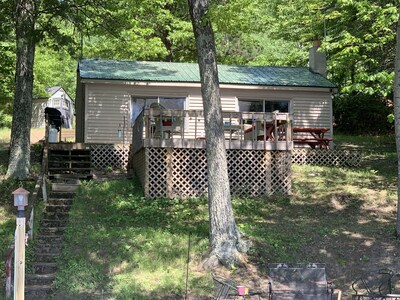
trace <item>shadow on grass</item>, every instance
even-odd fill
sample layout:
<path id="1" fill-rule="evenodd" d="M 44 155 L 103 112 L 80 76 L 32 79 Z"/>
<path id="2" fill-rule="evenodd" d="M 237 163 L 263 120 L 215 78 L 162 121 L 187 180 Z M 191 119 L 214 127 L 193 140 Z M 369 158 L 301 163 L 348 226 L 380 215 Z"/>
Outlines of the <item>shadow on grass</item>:
<path id="1" fill-rule="evenodd" d="M 61 270 L 57 278 L 58 295 L 106 295 L 120 299 L 181 299 L 185 293 L 185 275 L 187 255 L 188 235 L 192 234 L 191 266 L 196 265 L 208 248 L 208 231 L 207 200 L 200 198 L 183 200 L 173 199 L 148 199 L 144 197 L 138 181 L 111 181 L 103 183 L 88 182 L 76 198 L 67 235 Z M 302 167 L 297 170 L 300 175 L 293 178 L 293 196 L 278 195 L 258 199 L 244 198 L 233 200 L 237 225 L 254 246 L 249 250 L 250 263 L 254 264 L 260 273 L 266 275 L 268 263 L 284 262 L 291 263 L 316 262 L 326 264 L 329 280 L 334 280 L 336 286 L 344 291 L 344 298 L 350 298 L 352 281 L 365 271 L 376 270 L 386 266 L 400 272 L 400 242 L 394 237 L 395 215 L 395 201 L 386 189 L 393 178 L 384 172 L 387 166 L 377 163 L 380 169 L 373 166 L 357 169 L 313 167 Z M 189 294 L 207 298 L 211 293 L 211 282 L 206 272 L 191 268 L 189 274 Z"/>
<path id="2" fill-rule="evenodd" d="M 370 199 L 369 190 L 363 187 L 359 192 L 345 191 L 349 180 L 332 185 L 332 178 L 327 175 L 326 180 L 322 177 L 323 187 L 316 182 L 320 179 L 316 177 L 313 182 L 299 184 L 294 186 L 295 192 L 301 189 L 301 193 L 296 193 L 291 197 L 285 196 L 277 196 L 261 199 L 242 199 L 237 204 L 237 223 L 251 238 L 255 244 L 250 253 L 251 261 L 257 265 L 262 273 L 267 273 L 268 263 L 296 263 L 313 262 L 326 264 L 329 279 L 335 281 L 336 286 L 345 292 L 344 296 L 350 298 L 352 281 L 365 272 L 374 271 L 385 267 L 400 272 L 400 264 L 398 258 L 400 254 L 400 242 L 394 236 L 396 218 L 395 211 L 395 199 L 383 199 L 378 194 L 374 200 Z M 325 193 L 320 191 L 325 188 Z"/>
<path id="3" fill-rule="evenodd" d="M 125 180 L 86 183 L 75 198 L 65 239 L 63 254 L 60 258 L 60 269 L 55 282 L 57 299 L 72 299 L 78 295 L 111 295 L 120 299 L 180 299 L 185 293 L 185 281 L 187 262 L 188 241 L 190 233 L 192 259 L 198 259 L 197 254 L 206 252 L 208 245 L 208 235 L 206 199 L 171 200 L 165 199 L 148 199 L 143 196 L 139 183 Z M 192 269 L 188 284 L 192 288 L 201 288 L 195 294 L 207 295 L 210 288 L 208 280 L 198 276 Z"/>

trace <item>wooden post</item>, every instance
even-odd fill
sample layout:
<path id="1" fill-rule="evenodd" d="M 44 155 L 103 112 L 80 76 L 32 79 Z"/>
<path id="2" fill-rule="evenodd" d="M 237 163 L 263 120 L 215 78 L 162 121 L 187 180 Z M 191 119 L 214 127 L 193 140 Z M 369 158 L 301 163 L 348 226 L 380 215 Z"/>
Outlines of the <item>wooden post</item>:
<path id="1" fill-rule="evenodd" d="M 14 270 L 14 300 L 24 300 L 25 284 L 25 227 L 26 221 L 25 217 L 17 217 L 16 221 L 15 242 L 15 247 Z"/>
<path id="2" fill-rule="evenodd" d="M 46 180 L 46 176 L 47 175 L 43 174 L 42 181 L 42 196 L 44 201 L 47 201 L 48 200 L 47 195 Z"/>
<path id="3" fill-rule="evenodd" d="M 12 260 L 14 253 L 14 245 L 12 245 L 6 260 L 6 299 L 7 299 L 11 298 L 12 288 L 11 278 L 12 274 Z"/>
<path id="4" fill-rule="evenodd" d="M 166 197 L 171 198 L 175 196 L 174 194 L 173 196 L 173 184 L 174 180 L 173 175 L 173 168 L 174 168 L 173 164 L 173 160 L 174 150 L 172 147 L 168 147 L 166 150 Z"/>

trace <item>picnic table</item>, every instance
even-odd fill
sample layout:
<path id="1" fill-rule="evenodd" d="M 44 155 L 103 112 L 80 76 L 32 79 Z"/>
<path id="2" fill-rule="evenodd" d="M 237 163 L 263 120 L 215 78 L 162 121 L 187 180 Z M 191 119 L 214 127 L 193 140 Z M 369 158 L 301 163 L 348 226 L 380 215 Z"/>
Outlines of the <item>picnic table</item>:
<path id="1" fill-rule="evenodd" d="M 326 138 L 324 137 L 325 133 L 329 131 L 329 128 L 314 128 L 298 127 L 294 127 L 293 129 L 293 133 L 298 133 L 307 134 L 306 136 L 298 137 L 294 138 L 293 141 L 295 144 L 305 144 L 309 145 L 313 149 L 317 148 L 324 149 L 328 149 L 329 147 L 329 143 L 334 139 L 330 138 Z"/>

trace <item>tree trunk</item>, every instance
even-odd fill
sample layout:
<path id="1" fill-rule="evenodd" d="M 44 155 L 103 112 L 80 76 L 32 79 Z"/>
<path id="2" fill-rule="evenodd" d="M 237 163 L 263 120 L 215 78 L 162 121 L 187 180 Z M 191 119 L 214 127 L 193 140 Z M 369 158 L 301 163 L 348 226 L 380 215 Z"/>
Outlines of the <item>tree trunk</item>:
<path id="1" fill-rule="evenodd" d="M 396 39 L 397 37 L 396 46 L 395 71 L 395 76 L 393 92 L 394 92 L 394 110 L 395 124 L 396 146 L 397 150 L 398 172 L 398 178 L 397 182 L 398 188 L 397 214 L 396 227 L 396 232 L 397 236 L 400 236 L 400 18 L 397 24 L 397 30 Z"/>
<path id="2" fill-rule="evenodd" d="M 33 72 L 35 43 L 34 38 L 35 12 L 35 0 L 16 0 L 16 68 L 12 126 L 10 148 L 10 157 L 6 177 L 25 179 L 29 176 L 30 162 L 30 135 L 32 108 Z"/>
<path id="3" fill-rule="evenodd" d="M 206 13 L 209 6 L 209 0 L 189 0 L 189 6 L 196 43 L 201 81 L 201 87 L 205 122 L 208 186 L 210 238 L 210 242 L 212 251 L 210 259 L 208 261 L 210 266 L 215 264 L 218 261 L 224 265 L 230 267 L 235 265 L 241 262 L 241 257 L 238 250 L 241 244 L 240 235 L 235 223 L 230 192 L 223 125 L 222 111 L 219 86 L 214 37 L 210 22 L 207 18 Z"/>

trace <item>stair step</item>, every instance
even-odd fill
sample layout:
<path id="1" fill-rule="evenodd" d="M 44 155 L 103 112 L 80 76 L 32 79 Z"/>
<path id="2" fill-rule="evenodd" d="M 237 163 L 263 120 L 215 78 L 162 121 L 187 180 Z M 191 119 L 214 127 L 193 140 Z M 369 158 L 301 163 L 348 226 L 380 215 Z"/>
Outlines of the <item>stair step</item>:
<path id="1" fill-rule="evenodd" d="M 64 177 L 60 176 L 56 176 L 58 177 L 54 179 L 53 178 L 52 183 L 58 183 L 75 184 L 80 184 L 81 182 L 80 178 L 76 177 L 68 176 Z"/>
<path id="2" fill-rule="evenodd" d="M 45 210 L 46 212 L 51 213 L 64 213 L 69 211 L 71 207 L 71 205 L 46 205 Z"/>
<path id="3" fill-rule="evenodd" d="M 41 220 L 41 226 L 48 227 L 65 227 L 68 223 L 68 218 L 64 219 L 45 219 L 45 218 Z"/>
<path id="4" fill-rule="evenodd" d="M 73 202 L 73 199 L 71 198 L 49 198 L 47 201 L 47 205 L 51 205 L 49 206 L 56 205 L 67 205 L 71 206 Z"/>
<path id="5" fill-rule="evenodd" d="M 31 300 L 40 300 L 47 299 L 52 288 L 52 285 L 33 285 L 29 286 L 25 286 L 25 298 Z"/>
<path id="6" fill-rule="evenodd" d="M 57 244 L 61 243 L 64 237 L 63 236 L 63 235 L 58 234 L 60 235 L 51 234 L 47 235 L 40 234 L 36 235 L 36 240 L 37 240 L 39 245 L 45 243 Z"/>
<path id="7" fill-rule="evenodd" d="M 54 191 L 69 192 L 73 192 L 77 191 L 80 186 L 79 182 L 78 184 L 60 183 L 53 183 L 51 188 L 53 192 Z"/>
<path id="8" fill-rule="evenodd" d="M 72 199 L 75 195 L 77 193 L 69 191 L 65 192 L 61 191 L 54 191 L 49 195 L 49 199 L 60 199 L 58 198 L 67 199 Z"/>
<path id="9" fill-rule="evenodd" d="M 66 228 L 67 227 L 47 227 L 41 226 L 38 231 L 39 233 L 39 235 L 58 235 L 63 234 Z"/>
<path id="10" fill-rule="evenodd" d="M 57 264 L 53 262 L 37 262 L 32 264 L 32 269 L 34 274 L 44 274 L 55 273 L 57 270 Z"/>
<path id="11" fill-rule="evenodd" d="M 55 278 L 55 273 L 52 273 L 48 274 L 26 274 L 25 280 L 25 284 L 27 288 L 34 286 L 40 286 L 44 285 L 44 286 L 52 284 Z"/>
<path id="12" fill-rule="evenodd" d="M 36 258 L 37 261 L 40 262 L 47 263 L 51 263 L 56 262 L 57 258 L 60 256 L 61 252 L 61 251 L 56 252 L 58 253 L 52 253 L 54 252 L 48 253 L 41 253 L 43 252 L 37 253 L 35 254 Z M 38 247 L 37 249 L 39 249 Z"/>
<path id="13" fill-rule="evenodd" d="M 46 212 L 46 210 L 43 214 L 43 218 L 45 219 L 52 220 L 64 220 L 68 219 L 69 215 L 69 213 L 67 212 Z"/>
<path id="14" fill-rule="evenodd" d="M 45 253 L 53 254 L 57 254 L 61 253 L 62 247 L 62 243 L 54 244 L 42 243 L 44 244 L 38 244 L 34 246 L 35 253 L 47 254 Z"/>
<path id="15" fill-rule="evenodd" d="M 82 174 L 55 174 L 51 176 L 57 180 L 66 180 L 70 179 L 74 180 L 79 180 L 86 177 L 82 177 Z"/>

